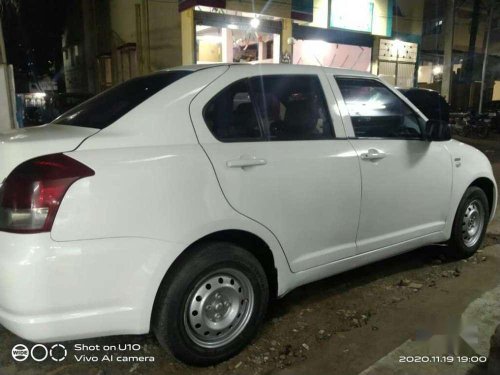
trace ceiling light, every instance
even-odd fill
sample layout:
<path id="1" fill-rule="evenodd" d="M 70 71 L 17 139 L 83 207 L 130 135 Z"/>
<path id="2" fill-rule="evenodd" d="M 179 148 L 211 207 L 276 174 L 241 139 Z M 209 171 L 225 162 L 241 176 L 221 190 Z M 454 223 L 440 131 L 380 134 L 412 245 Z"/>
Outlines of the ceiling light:
<path id="1" fill-rule="evenodd" d="M 260 24 L 260 20 L 256 17 L 251 19 L 250 24 L 252 28 L 258 28 Z"/>
<path id="2" fill-rule="evenodd" d="M 436 65 L 433 69 L 432 71 L 434 75 L 438 75 L 443 73 L 443 67 L 440 65 Z"/>

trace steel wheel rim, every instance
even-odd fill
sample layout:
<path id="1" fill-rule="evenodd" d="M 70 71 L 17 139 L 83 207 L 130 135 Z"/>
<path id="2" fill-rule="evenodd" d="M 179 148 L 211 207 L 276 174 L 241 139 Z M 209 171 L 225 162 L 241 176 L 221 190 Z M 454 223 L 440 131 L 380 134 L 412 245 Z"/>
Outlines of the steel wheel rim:
<path id="1" fill-rule="evenodd" d="M 481 237 L 484 225 L 484 208 L 481 202 L 477 200 L 474 200 L 470 202 L 465 211 L 462 222 L 462 236 L 465 246 L 470 247 L 475 246 Z"/>
<path id="2" fill-rule="evenodd" d="M 208 348 L 218 348 L 231 342 L 242 332 L 249 322 L 254 306 L 254 293 L 252 285 L 248 277 L 238 270 L 231 268 L 224 268 L 211 273 L 195 285 L 186 302 L 184 313 L 184 323 L 186 332 L 191 340 L 201 347 Z"/>

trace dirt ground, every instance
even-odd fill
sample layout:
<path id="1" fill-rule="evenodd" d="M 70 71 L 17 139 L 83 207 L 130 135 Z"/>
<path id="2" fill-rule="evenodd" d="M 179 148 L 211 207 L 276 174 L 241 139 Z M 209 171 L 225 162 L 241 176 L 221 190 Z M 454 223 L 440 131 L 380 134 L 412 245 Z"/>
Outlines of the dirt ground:
<path id="1" fill-rule="evenodd" d="M 33 344 L 22 340 L 0 327 L 0 374 L 114 374 L 189 374 L 204 375 L 227 374 L 280 374 L 284 375 L 309 373 L 320 374 L 357 374 L 388 352 L 421 331 L 437 333 L 453 318 L 458 318 L 465 307 L 484 292 L 500 283 L 500 214 L 490 226 L 484 248 L 469 260 L 452 261 L 445 246 L 430 246 L 299 288 L 280 300 L 272 302 L 268 316 L 258 337 L 238 356 L 220 365 L 208 368 L 196 368 L 183 365 L 161 349 L 152 335 L 136 336 L 120 336 L 61 343 L 68 349 L 67 358 L 59 364 L 49 359 L 39 363 L 29 360 L 19 363 L 12 359 L 11 350 L 14 345 L 24 343 L 30 348 Z M 485 152 L 493 163 L 496 176 L 500 176 L 500 139 L 488 140 L 466 140 Z M 104 354 L 117 356 L 138 355 L 154 357 L 154 362 L 100 362 Z M 103 345 L 138 344 L 141 348 L 137 351 L 104 350 Z M 75 344 L 100 345 L 100 350 L 76 351 Z M 97 356 L 98 362 L 77 362 L 75 355 Z"/>

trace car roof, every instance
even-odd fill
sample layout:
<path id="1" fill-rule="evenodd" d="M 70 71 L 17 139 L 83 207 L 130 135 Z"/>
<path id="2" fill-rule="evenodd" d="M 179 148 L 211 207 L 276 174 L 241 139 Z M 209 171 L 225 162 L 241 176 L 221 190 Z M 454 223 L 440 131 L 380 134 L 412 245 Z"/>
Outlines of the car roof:
<path id="1" fill-rule="evenodd" d="M 218 64 L 209 64 L 187 65 L 164 69 L 167 71 L 191 71 L 193 72 L 223 66 L 236 66 L 240 69 L 245 69 L 247 66 L 249 70 L 253 70 L 255 66 L 259 66 L 265 69 L 276 71 L 283 67 L 288 72 L 295 70 L 298 72 L 306 72 L 308 69 L 313 70 L 322 69 L 327 73 L 336 75 L 355 76 L 374 78 L 378 78 L 377 76 L 370 73 L 342 68 L 336 68 L 324 67 L 309 65 L 278 64 L 264 63 L 265 64 L 242 63 L 220 63 Z"/>

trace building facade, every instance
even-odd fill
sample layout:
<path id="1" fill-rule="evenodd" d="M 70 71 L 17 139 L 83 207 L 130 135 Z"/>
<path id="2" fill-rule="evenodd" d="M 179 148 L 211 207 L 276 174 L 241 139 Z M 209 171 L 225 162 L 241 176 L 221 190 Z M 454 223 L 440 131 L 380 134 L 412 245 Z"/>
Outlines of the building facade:
<path id="1" fill-rule="evenodd" d="M 478 109 L 482 75 L 482 68 L 486 41 L 488 18 L 491 8 L 491 3 L 479 0 L 445 1 L 425 0 L 424 17 L 421 51 L 421 64 L 418 74 L 418 82 L 419 86 L 442 91 L 443 73 L 447 73 L 444 59 L 445 41 L 452 40 L 450 91 L 445 93 L 455 111 L 464 111 L 470 109 Z M 499 19 L 495 17 L 492 24 L 486 80 L 485 95 L 485 101 L 500 100 L 500 89 L 495 92 L 494 87 L 500 88 L 500 48 Z M 446 17 L 449 6 L 454 6 L 452 32 L 447 32 L 444 25 L 449 21 Z"/>
<path id="2" fill-rule="evenodd" d="M 182 0 L 178 2 L 158 0 L 79 0 L 81 5 L 71 12 L 82 13 L 75 23 L 73 14 L 63 44 L 67 91 L 84 91 L 96 93 L 130 78 L 168 67 L 193 64 L 248 62 L 309 64 L 369 71 L 382 77 L 390 83 L 404 87 L 415 86 L 422 32 L 423 0 L 285 0 L 281 1 L 217 0 Z"/>

